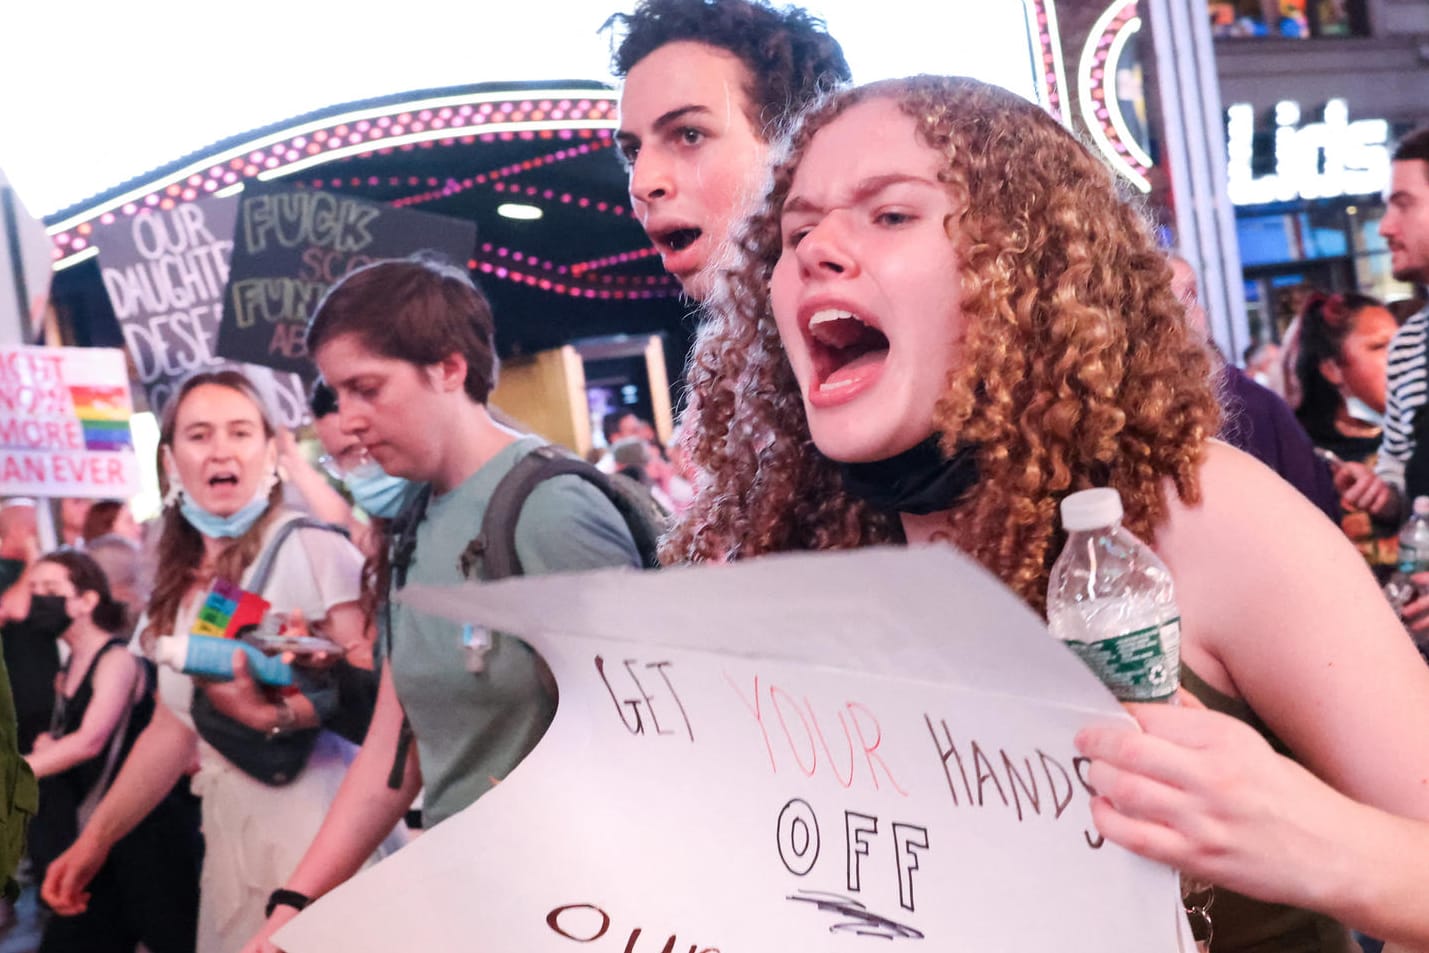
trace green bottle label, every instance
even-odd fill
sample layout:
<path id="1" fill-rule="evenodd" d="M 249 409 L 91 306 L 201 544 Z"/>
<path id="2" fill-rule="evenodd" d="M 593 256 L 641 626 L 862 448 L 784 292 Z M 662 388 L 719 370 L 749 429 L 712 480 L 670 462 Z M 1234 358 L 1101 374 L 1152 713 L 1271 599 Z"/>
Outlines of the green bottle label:
<path id="1" fill-rule="evenodd" d="M 1120 701 L 1156 701 L 1169 699 L 1179 686 L 1179 648 L 1180 644 L 1179 617 L 1160 624 L 1094 642 L 1070 641 L 1066 643 L 1092 670 Z"/>

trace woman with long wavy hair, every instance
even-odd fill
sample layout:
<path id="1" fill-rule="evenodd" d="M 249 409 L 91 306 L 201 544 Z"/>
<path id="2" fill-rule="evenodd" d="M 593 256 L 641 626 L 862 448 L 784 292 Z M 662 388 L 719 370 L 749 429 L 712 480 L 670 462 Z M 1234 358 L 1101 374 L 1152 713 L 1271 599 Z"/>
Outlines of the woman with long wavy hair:
<path id="1" fill-rule="evenodd" d="M 43 887 L 43 897 L 62 915 L 84 910 L 86 886 L 116 842 L 135 826 L 196 761 L 193 789 L 202 799 L 205 850 L 201 882 L 197 948 L 200 953 L 229 953 L 262 924 L 264 899 L 273 886 L 288 876 L 330 806 L 356 749 L 329 732 L 320 733 L 296 776 L 279 780 L 255 778 L 198 735 L 193 712 L 200 691 L 217 711 L 270 738 L 319 725 L 321 713 L 310 696 L 261 691 L 237 655 L 232 681 L 197 680 L 163 666 L 159 669 L 157 706 L 151 722 L 135 743 L 120 773 L 73 846 L 52 864 Z M 274 428 L 258 395 L 243 374 L 229 370 L 201 373 L 187 379 L 167 405 L 161 427 L 161 460 L 169 489 L 158 548 L 156 582 L 136 640 L 149 653 L 159 637 L 189 632 L 215 579 L 246 587 L 260 555 L 266 553 L 281 527 L 301 515 L 283 505 Z M 299 610 L 332 640 L 356 655 L 366 649 L 366 629 L 358 601 L 362 557 L 342 535 L 313 528 L 297 528 L 274 549 L 271 572 L 260 594 L 280 613 Z"/>
<path id="2" fill-rule="evenodd" d="M 1175 577 L 1181 614 L 1184 685 L 1207 704 L 1249 723 L 1343 792 L 1399 814 L 1429 818 L 1429 740 L 1395 732 L 1404 712 L 1429 705 L 1429 677 L 1362 563 L 1333 525 L 1259 463 L 1214 440 L 1219 418 L 1204 351 L 1188 333 L 1164 257 L 1139 213 L 1118 196 L 1110 172 L 1045 112 L 1005 91 L 973 80 L 921 77 L 838 92 L 807 114 L 775 166 L 769 194 L 740 235 L 737 255 L 692 357 L 686 445 L 702 476 L 695 502 L 666 542 L 666 558 L 699 561 L 745 558 L 782 550 L 846 548 L 888 541 L 951 543 L 975 557 L 1035 609 L 1043 610 L 1049 566 L 1060 545 L 1057 505 L 1068 493 L 1095 486 L 1115 487 L 1124 501 L 1127 528 L 1155 547 Z M 1131 776 L 1101 754 L 1090 780 L 1105 795 L 1093 807 L 1106 835 L 1200 876 L 1287 900 L 1253 877 L 1165 849 L 1150 834 L 1178 794 L 1160 780 Z M 1215 948 L 1349 950 L 1349 936 L 1326 917 L 1252 904 L 1217 891 Z M 1170 712 L 1176 731 L 1155 741 L 1169 751 L 1234 735 L 1245 727 L 1228 716 L 1187 707 Z M 1392 758 L 1361 744 L 1364 737 L 1402 739 Z M 1276 756 L 1257 734 L 1248 759 L 1258 766 Z"/>

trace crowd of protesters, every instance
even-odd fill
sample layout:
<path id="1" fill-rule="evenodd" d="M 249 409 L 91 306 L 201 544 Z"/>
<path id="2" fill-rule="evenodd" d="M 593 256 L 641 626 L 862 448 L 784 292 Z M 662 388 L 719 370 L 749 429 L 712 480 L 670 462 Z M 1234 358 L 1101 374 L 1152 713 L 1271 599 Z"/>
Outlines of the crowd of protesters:
<path id="1" fill-rule="evenodd" d="M 804 11 L 745 0 L 647 0 L 610 20 L 621 92 L 619 143 L 636 219 L 702 315 L 676 441 L 662 445 L 651 423 L 623 410 L 608 416 L 596 465 L 537 482 L 513 517 L 514 558 L 527 575 L 651 564 L 650 530 L 666 563 L 723 562 L 782 551 L 950 543 L 977 559 L 1034 610 L 1043 611 L 1061 498 L 1096 485 L 1119 490 L 1130 530 L 1153 545 L 1174 576 L 1182 619 L 1183 706 L 1130 706 L 1143 731 L 1105 724 L 1082 731 L 1096 823 L 1108 839 L 1216 885 L 1213 951 L 1350 951 L 1362 934 L 1429 949 L 1423 850 L 1429 850 L 1429 744 L 1412 713 L 1429 711 L 1429 672 L 1407 631 L 1429 630 L 1429 595 L 1392 609 L 1371 572 L 1394 563 L 1394 536 L 1421 477 L 1417 410 L 1424 402 L 1426 312 L 1356 294 L 1311 293 L 1284 341 L 1283 374 L 1267 363 L 1256 382 L 1208 342 L 1190 263 L 1163 247 L 1103 164 L 1046 112 L 977 80 L 924 76 L 854 87 L 839 45 Z M 499 319 L 464 269 L 421 257 L 374 262 L 343 277 L 314 309 L 306 339 L 321 379 L 311 394 L 316 466 L 296 435 L 280 430 L 242 373 L 214 370 L 188 379 L 163 411 L 159 460 L 163 513 L 141 527 L 124 501 L 61 500 L 54 513 L 63 547 L 42 554 L 33 499 L 0 502 L 0 631 L 24 756 L 41 783 L 40 813 L 30 830 L 30 874 L 50 912 L 41 950 L 259 953 L 308 903 L 479 799 L 533 749 L 552 720 L 556 698 L 545 664 L 520 639 L 427 615 L 392 599 L 407 584 L 448 585 L 499 574 L 471 549 L 505 476 L 553 456 L 547 444 L 491 408 Z M 292 654 L 293 685 L 264 685 L 239 651 L 226 678 L 195 677 L 156 662 L 165 638 L 189 632 L 220 582 L 255 592 L 318 648 Z M 1429 129 L 1398 146 L 1384 229 L 1399 279 L 1429 282 Z"/>

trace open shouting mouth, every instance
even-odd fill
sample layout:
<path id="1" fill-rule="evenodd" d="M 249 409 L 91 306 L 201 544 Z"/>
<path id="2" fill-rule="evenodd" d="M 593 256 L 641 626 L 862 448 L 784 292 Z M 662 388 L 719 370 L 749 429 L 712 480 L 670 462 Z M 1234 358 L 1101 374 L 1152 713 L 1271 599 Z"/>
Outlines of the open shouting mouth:
<path id="1" fill-rule="evenodd" d="M 883 332 L 863 317 L 849 310 L 840 308 L 823 308 L 814 312 L 808 320 L 806 335 L 810 345 L 813 370 L 809 396 L 815 406 L 832 406 L 850 400 L 871 386 L 881 374 L 889 354 L 889 340 Z"/>

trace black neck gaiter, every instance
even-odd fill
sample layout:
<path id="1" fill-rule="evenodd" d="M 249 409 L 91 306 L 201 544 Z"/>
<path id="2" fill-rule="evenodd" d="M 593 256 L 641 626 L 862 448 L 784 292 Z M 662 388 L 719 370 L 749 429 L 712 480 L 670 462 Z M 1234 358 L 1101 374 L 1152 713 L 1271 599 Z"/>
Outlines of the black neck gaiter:
<path id="1" fill-rule="evenodd" d="M 869 463 L 839 464 L 843 485 L 849 494 L 883 510 L 916 515 L 924 515 L 952 508 L 977 482 L 976 445 L 961 446 L 950 459 L 944 457 L 939 446 L 940 435 L 936 433 L 910 449 L 888 459 Z"/>

